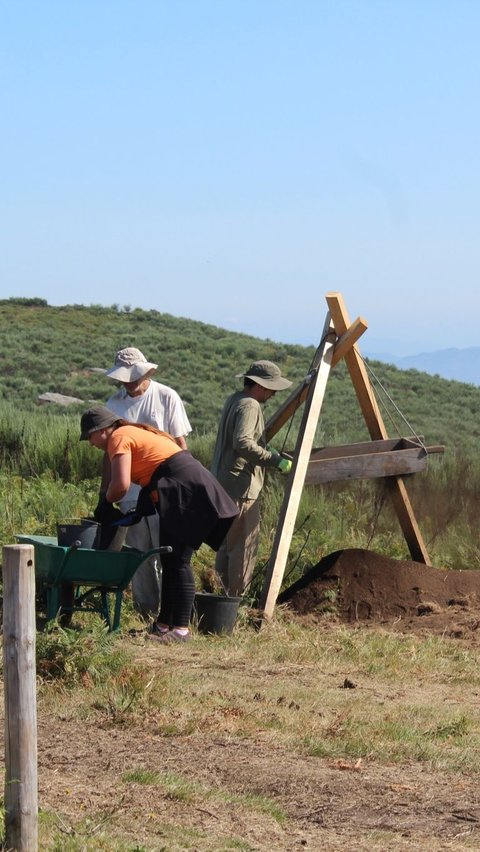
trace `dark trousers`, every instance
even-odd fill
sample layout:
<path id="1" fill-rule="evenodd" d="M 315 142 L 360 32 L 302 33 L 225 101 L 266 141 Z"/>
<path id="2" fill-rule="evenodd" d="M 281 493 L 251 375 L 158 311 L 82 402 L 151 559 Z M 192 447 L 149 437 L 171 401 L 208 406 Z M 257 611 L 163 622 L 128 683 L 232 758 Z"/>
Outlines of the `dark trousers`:
<path id="1" fill-rule="evenodd" d="M 161 535 L 161 544 L 172 546 L 172 553 L 161 555 L 162 572 L 161 605 L 157 622 L 173 627 L 188 627 L 192 612 L 195 594 L 195 581 L 191 564 L 191 560 L 194 552 L 193 548 L 177 540 L 172 536 L 167 533 Z"/>

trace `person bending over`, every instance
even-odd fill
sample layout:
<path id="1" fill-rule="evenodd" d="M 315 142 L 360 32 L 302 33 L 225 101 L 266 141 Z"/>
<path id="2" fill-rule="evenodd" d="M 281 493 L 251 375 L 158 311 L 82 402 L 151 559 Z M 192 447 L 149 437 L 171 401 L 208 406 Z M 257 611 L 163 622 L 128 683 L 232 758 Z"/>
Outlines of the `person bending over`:
<path id="1" fill-rule="evenodd" d="M 159 546 L 171 546 L 172 552 L 162 556 L 162 591 L 160 611 L 151 635 L 163 642 L 186 641 L 190 636 L 189 626 L 195 594 L 195 583 L 191 562 L 194 551 L 204 542 L 217 551 L 239 511 L 237 507 L 212 474 L 186 450 L 182 450 L 170 435 L 143 424 L 135 424 L 118 417 L 105 406 L 94 406 L 82 414 L 80 440 L 88 440 L 91 445 L 107 453 L 110 461 L 110 476 L 102 502 L 97 509 L 97 520 L 109 524 L 120 515 L 113 505 L 122 499 L 133 482 L 141 486 L 136 515 L 130 520 L 156 512 L 160 520 Z"/>

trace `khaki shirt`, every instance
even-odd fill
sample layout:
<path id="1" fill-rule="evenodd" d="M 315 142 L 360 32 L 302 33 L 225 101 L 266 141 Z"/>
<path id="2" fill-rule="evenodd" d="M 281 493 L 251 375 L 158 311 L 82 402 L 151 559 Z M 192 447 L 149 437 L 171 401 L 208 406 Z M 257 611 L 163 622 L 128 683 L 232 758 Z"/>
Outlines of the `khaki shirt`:
<path id="1" fill-rule="evenodd" d="M 277 467 L 280 458 L 279 454 L 266 449 L 265 426 L 262 408 L 258 401 L 245 395 L 243 391 L 237 391 L 227 399 L 220 420 L 213 456 L 211 471 L 232 499 L 256 499 L 263 486 L 266 467 Z"/>

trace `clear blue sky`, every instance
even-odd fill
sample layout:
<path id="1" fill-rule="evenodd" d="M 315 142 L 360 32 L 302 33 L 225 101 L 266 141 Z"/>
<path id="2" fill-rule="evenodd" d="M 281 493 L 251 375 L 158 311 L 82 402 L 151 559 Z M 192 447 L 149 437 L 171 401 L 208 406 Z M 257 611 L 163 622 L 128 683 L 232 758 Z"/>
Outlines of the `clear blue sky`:
<path id="1" fill-rule="evenodd" d="M 410 354 L 432 349 L 480 345 L 478 319 L 480 304 L 480 2 L 476 0 L 165 0 L 0 0 L 1 145 L 0 296 L 40 296 L 52 303 L 117 304 L 151 308 L 280 341 L 317 345 L 326 315 L 325 293 L 341 291 L 352 319 L 361 314 L 370 325 L 359 346 L 364 351 Z"/>

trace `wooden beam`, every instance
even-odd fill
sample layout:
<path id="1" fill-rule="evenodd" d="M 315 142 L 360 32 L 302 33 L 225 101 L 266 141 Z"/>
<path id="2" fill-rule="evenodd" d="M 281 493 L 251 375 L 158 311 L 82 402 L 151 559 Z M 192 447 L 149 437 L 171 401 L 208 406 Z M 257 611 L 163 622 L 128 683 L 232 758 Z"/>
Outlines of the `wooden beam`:
<path id="1" fill-rule="evenodd" d="M 355 343 L 344 356 L 367 427 L 373 440 L 386 439 L 388 435 L 364 364 Z M 413 560 L 431 565 L 427 550 L 415 519 L 413 511 L 405 486 L 400 476 L 386 479 L 388 489 L 404 535 Z M 350 326 L 350 322 L 343 298 L 340 293 L 332 292 L 325 295 L 336 334 L 340 338 Z"/>
<path id="2" fill-rule="evenodd" d="M 445 449 L 445 445 L 432 445 L 425 447 L 425 448 L 428 454 L 444 453 Z"/>
<path id="3" fill-rule="evenodd" d="M 363 318 L 358 317 L 342 336 L 338 338 L 334 348 L 332 359 L 332 368 L 344 357 L 358 339 L 361 337 L 368 327 L 366 322 Z"/>
<path id="4" fill-rule="evenodd" d="M 266 424 L 265 430 L 267 442 L 271 440 L 280 429 L 295 413 L 298 408 L 306 399 L 308 392 L 309 385 L 312 375 L 311 373 L 306 377 L 305 381 L 292 392 L 287 399 L 269 419 Z"/>
<path id="5" fill-rule="evenodd" d="M 309 371 L 303 382 L 292 392 L 287 399 L 267 421 L 265 429 L 267 441 L 270 441 L 273 437 L 290 418 L 294 415 L 296 411 L 304 402 L 308 396 L 311 381 L 315 378 L 318 368 L 323 356 L 324 346 L 325 340 L 323 335 L 316 351 Z M 326 331 L 324 330 L 325 335 L 332 344 L 336 340 L 333 328 L 329 326 Z"/>
<path id="6" fill-rule="evenodd" d="M 271 618 L 282 583 L 307 469 L 331 365 L 331 360 L 335 336 L 331 327 L 330 315 L 327 315 L 322 341 L 319 350 L 319 362 L 317 371 L 310 381 L 294 455 L 292 469 L 287 482 L 271 555 L 267 567 L 266 577 L 260 601 L 260 607 L 266 620 Z"/>

